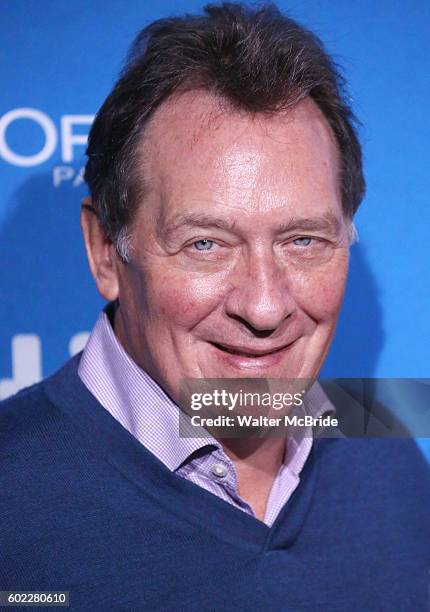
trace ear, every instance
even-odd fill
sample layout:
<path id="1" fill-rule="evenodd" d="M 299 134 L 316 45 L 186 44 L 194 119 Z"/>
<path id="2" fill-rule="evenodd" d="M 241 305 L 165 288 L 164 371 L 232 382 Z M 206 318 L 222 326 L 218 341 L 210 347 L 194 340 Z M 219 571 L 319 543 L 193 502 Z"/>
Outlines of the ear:
<path id="1" fill-rule="evenodd" d="M 118 297 L 118 286 L 117 257 L 115 248 L 110 239 L 107 237 L 100 224 L 95 209 L 91 206 L 91 197 L 87 197 L 82 201 L 81 212 L 81 225 L 88 259 L 90 268 L 100 294 L 108 301 L 115 301 Z"/>

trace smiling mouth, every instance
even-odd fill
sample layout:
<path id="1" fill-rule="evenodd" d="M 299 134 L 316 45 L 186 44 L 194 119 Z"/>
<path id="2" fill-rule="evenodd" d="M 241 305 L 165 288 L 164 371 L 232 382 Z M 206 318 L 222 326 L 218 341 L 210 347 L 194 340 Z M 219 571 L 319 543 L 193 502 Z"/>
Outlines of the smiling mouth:
<path id="1" fill-rule="evenodd" d="M 249 358 L 260 358 L 265 357 L 269 355 L 276 354 L 281 352 L 292 345 L 295 341 L 275 348 L 262 351 L 263 350 L 254 350 L 246 348 L 241 348 L 235 347 L 228 345 L 221 344 L 214 342 L 210 342 L 213 346 L 222 351 L 230 354 L 235 355 L 242 357 Z"/>

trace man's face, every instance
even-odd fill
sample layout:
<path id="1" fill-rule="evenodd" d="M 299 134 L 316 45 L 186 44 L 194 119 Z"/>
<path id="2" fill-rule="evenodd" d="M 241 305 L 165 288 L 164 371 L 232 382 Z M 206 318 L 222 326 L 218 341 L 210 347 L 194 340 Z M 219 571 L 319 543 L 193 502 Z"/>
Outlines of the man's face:
<path id="1" fill-rule="evenodd" d="M 343 216 L 340 198 L 337 149 L 331 131 L 317 106 L 309 98 L 287 113 L 263 116 L 223 110 L 214 96 L 204 92 L 191 92 L 165 102 L 153 116 L 145 132 L 139 162 L 146 188 L 132 227 L 131 260 L 127 265 L 118 264 L 119 298 L 120 305 L 115 324 L 118 336 L 131 357 L 175 398 L 182 378 L 311 378 L 317 375 L 332 340 L 344 290 L 348 261 L 348 224 Z"/>

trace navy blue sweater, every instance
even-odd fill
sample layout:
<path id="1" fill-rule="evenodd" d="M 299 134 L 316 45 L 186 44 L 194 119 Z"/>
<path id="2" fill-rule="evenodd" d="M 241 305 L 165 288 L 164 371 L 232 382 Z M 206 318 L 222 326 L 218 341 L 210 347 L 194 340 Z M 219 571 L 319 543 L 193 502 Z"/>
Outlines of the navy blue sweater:
<path id="1" fill-rule="evenodd" d="M 425 611 L 430 606 L 430 470 L 412 440 L 384 439 L 320 439 L 315 442 L 299 485 L 271 528 L 194 484 L 170 472 L 129 433 L 89 393 L 78 377 L 76 357 L 54 376 L 0 404 L 0 590 L 70 590 L 71 610 L 164 610 L 351 611 Z"/>

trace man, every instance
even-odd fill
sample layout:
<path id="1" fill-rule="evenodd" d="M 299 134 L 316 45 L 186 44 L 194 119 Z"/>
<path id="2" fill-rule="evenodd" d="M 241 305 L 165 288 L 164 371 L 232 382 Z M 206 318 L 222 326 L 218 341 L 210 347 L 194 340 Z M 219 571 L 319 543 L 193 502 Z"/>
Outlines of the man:
<path id="1" fill-rule="evenodd" d="M 99 112 L 90 135 L 86 176 L 91 195 L 82 208 L 82 225 L 90 266 L 99 291 L 108 302 L 83 353 L 48 380 L 17 395 L 2 406 L 1 588 L 11 590 L 66 590 L 73 609 L 122 610 L 418 610 L 426 606 L 430 561 L 429 474 L 412 441 L 319 439 L 286 429 L 285 435 L 259 436 L 179 436 L 183 381 L 216 379 L 245 381 L 316 379 L 332 340 L 347 277 L 349 246 L 354 235 L 352 218 L 364 195 L 360 148 L 353 126 L 354 118 L 340 90 L 339 77 L 317 38 L 270 6 L 257 11 L 235 4 L 206 7 L 204 15 L 161 20 L 147 27 L 135 41 L 126 69 Z M 313 384 L 306 395 L 306 408 L 315 418 L 332 409 L 321 387 Z"/>

